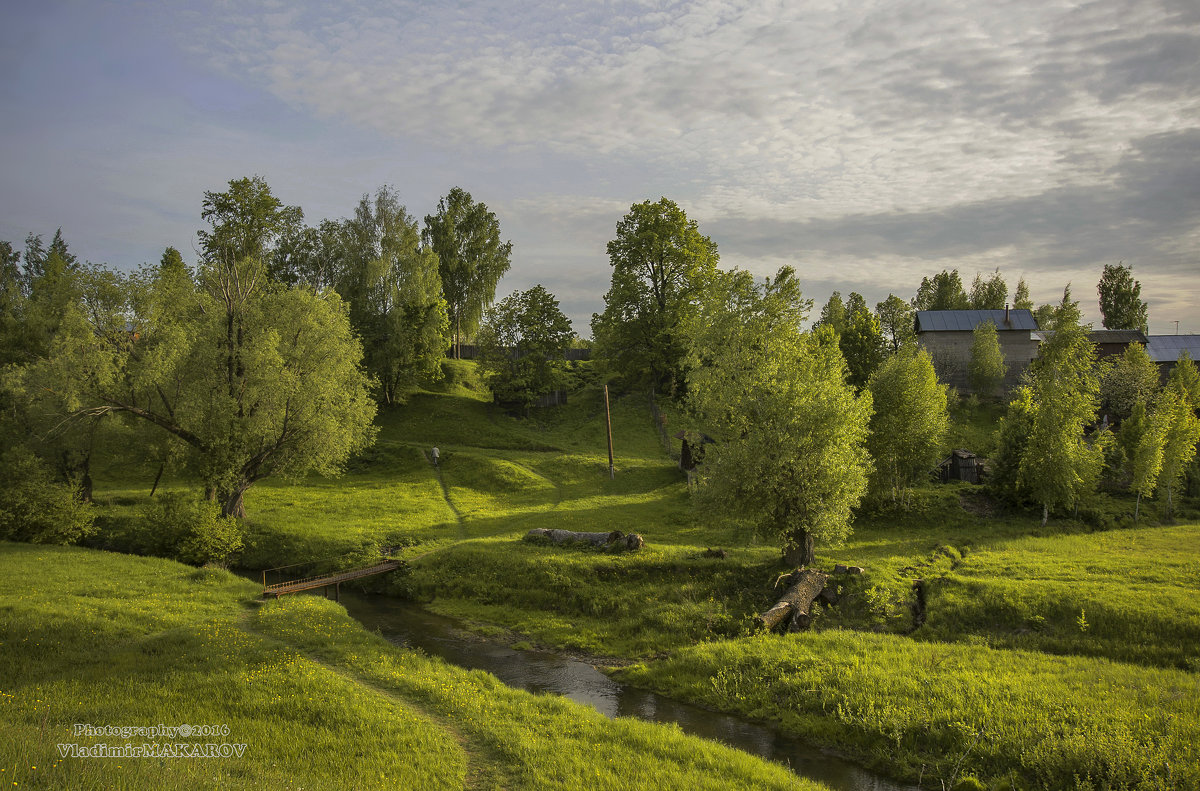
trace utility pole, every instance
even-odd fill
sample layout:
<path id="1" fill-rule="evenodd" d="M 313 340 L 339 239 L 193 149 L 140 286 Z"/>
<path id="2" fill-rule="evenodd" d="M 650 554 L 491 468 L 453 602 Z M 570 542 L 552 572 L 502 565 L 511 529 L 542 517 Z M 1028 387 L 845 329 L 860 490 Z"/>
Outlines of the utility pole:
<path id="1" fill-rule="evenodd" d="M 607 432 L 608 456 L 610 479 L 615 479 L 615 474 L 613 456 L 611 418 L 609 402 L 608 384 L 604 384 L 604 391 Z"/>

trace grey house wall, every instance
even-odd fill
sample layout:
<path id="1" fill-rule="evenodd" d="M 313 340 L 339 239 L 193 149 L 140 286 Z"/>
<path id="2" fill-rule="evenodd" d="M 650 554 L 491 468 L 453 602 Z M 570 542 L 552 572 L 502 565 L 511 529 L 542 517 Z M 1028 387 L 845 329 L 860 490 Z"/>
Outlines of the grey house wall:
<path id="1" fill-rule="evenodd" d="M 956 388 L 960 393 L 969 394 L 973 392 L 968 380 L 968 368 L 971 358 L 973 331 L 947 331 L 918 332 L 918 341 L 930 354 L 940 381 Z M 1021 375 L 1037 354 L 1037 346 L 1028 330 L 997 331 L 997 335 L 1007 370 L 1003 385 L 1006 391 L 1018 386 Z"/>

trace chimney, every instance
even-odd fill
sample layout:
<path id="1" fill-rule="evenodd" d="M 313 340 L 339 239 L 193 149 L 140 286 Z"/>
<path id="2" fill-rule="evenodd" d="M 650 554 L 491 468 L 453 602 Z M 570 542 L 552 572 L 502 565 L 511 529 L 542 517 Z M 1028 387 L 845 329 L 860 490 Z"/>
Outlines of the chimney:
<path id="1" fill-rule="evenodd" d="M 1005 309 L 1005 324 L 1010 326 L 1009 311 L 1009 303 L 1006 302 Z"/>

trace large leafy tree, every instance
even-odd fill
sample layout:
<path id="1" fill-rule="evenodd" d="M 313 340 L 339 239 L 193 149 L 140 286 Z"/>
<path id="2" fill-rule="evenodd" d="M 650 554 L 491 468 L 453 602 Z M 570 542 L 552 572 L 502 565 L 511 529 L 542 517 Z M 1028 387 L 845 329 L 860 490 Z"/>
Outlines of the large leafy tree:
<path id="1" fill-rule="evenodd" d="M 912 303 L 915 310 L 959 310 L 971 308 L 970 299 L 964 290 L 961 278 L 957 270 L 944 270 L 930 278 L 923 278 Z"/>
<path id="2" fill-rule="evenodd" d="M 1020 278 L 1014 295 L 1013 307 L 1015 309 L 1034 310 L 1034 304 L 1030 296 L 1029 288 L 1024 278 Z"/>
<path id="3" fill-rule="evenodd" d="M 908 346 L 889 358 L 871 378 L 869 386 L 875 411 L 870 420 L 870 435 L 867 446 L 876 465 L 871 485 L 876 495 L 890 494 L 894 502 L 900 502 L 912 484 L 926 475 L 939 456 L 948 428 L 947 387 L 938 382 L 930 355 L 924 349 Z"/>
<path id="4" fill-rule="evenodd" d="M 707 449 L 697 496 L 703 512 L 729 516 L 780 542 L 790 563 L 811 565 L 816 541 L 836 543 L 849 534 L 851 514 L 865 492 L 871 465 L 865 450 L 871 407 L 870 393 L 858 396 L 846 382 L 844 363 L 835 344 L 820 343 L 815 334 L 802 332 L 800 324 L 811 304 L 802 299 L 793 271 L 783 268 L 774 281 L 756 284 L 747 273 L 736 271 L 721 276 L 706 296 L 704 312 L 689 320 L 688 400 L 704 430 L 718 441 Z"/>
<path id="5" fill-rule="evenodd" d="M 1173 515 L 1174 508 L 1173 493 L 1196 454 L 1197 444 L 1200 439 L 1200 424 L 1188 393 L 1182 388 L 1177 380 L 1173 380 L 1163 392 L 1157 405 L 1163 427 L 1163 444 L 1161 469 L 1157 485 L 1166 488 L 1168 515 Z"/>
<path id="6" fill-rule="evenodd" d="M 496 399 L 502 402 L 516 402 L 528 409 L 541 397 L 559 387 L 565 362 L 565 351 L 573 337 L 571 322 L 561 310 L 557 299 L 540 284 L 524 292 L 516 292 L 489 309 L 479 335 L 481 351 L 480 364 Z"/>
<path id="7" fill-rule="evenodd" d="M 992 397 L 1003 382 L 1007 369 L 999 342 L 995 324 L 990 321 L 980 322 L 973 332 L 970 361 L 968 365 L 968 380 L 974 392 L 987 397 Z"/>
<path id="8" fill-rule="evenodd" d="M 615 238 L 608 243 L 607 250 L 613 271 L 603 313 L 593 317 L 592 326 L 596 355 L 608 360 L 616 372 L 630 385 L 647 385 L 659 391 L 676 391 L 684 378 L 683 364 L 687 343 L 680 327 L 696 313 L 699 297 L 715 275 L 718 259 L 717 244 L 699 232 L 698 225 L 676 204 L 665 197 L 656 202 L 646 201 L 633 205 L 617 224 Z"/>
<path id="9" fill-rule="evenodd" d="M 1104 327 L 1108 329 L 1134 329 L 1148 332 L 1148 304 L 1140 299 L 1141 283 L 1133 279 L 1131 266 L 1117 265 L 1104 265 L 1102 276 L 1098 284 L 1099 304 Z"/>
<path id="10" fill-rule="evenodd" d="M 493 302 L 498 282 L 509 269 L 512 247 L 511 242 L 501 242 L 499 221 L 485 204 L 475 202 L 469 192 L 455 186 L 439 203 L 436 214 L 425 216 L 424 240 L 438 257 L 439 269 L 453 340 L 454 357 L 459 357 L 462 337 L 477 330 L 484 311 Z"/>
<path id="11" fill-rule="evenodd" d="M 847 309 L 842 297 L 840 291 L 834 291 L 822 307 L 819 318 L 813 327 L 829 327 L 839 336 L 845 329 L 847 318 Z"/>
<path id="12" fill-rule="evenodd" d="M 1042 524 L 1046 523 L 1050 508 L 1076 503 L 1085 493 L 1100 467 L 1102 451 L 1086 442 L 1083 428 L 1093 421 L 1097 411 L 1099 386 L 1094 364 L 1095 350 L 1088 338 L 1088 327 L 1079 325 L 1080 314 L 1077 303 L 1071 300 L 1069 286 L 1056 312 L 1051 339 L 1041 345 L 1038 358 L 1031 367 L 1030 398 L 1026 407 L 1029 411 L 1029 435 L 1019 461 L 1018 483 L 1042 508 Z"/>
<path id="13" fill-rule="evenodd" d="M 374 405 L 368 394 L 368 379 L 360 367 L 362 349 L 350 326 L 345 303 L 333 292 L 318 294 L 306 288 L 287 289 L 268 280 L 263 261 L 286 210 L 257 179 L 242 179 L 224 193 L 205 193 L 204 212 L 212 227 L 200 234 L 204 255 L 195 277 L 171 257 L 156 269 L 127 277 L 112 272 L 94 281 L 95 296 L 70 306 L 44 360 L 26 369 L 23 383 L 30 397 L 53 398 L 66 419 L 83 420 L 116 413 L 154 425 L 187 449 L 188 464 L 226 516 L 244 514 L 243 495 L 254 483 L 270 476 L 297 476 L 311 471 L 333 475 L 350 455 L 372 440 Z"/>
<path id="14" fill-rule="evenodd" d="M 876 305 L 875 310 L 886 347 L 890 353 L 894 354 L 907 347 L 915 345 L 916 341 L 913 308 L 901 298 L 893 294 L 889 294 L 888 298 Z"/>
<path id="15" fill-rule="evenodd" d="M 366 350 L 365 364 L 377 381 L 383 402 L 391 403 L 400 398 L 404 386 L 437 371 L 445 350 L 448 319 L 436 253 L 422 243 L 417 221 L 409 215 L 392 188 L 382 187 L 372 197 L 364 194 L 352 218 L 341 223 L 333 280 L 340 295 L 349 303 L 351 323 L 362 339 Z"/>
<path id="16" fill-rule="evenodd" d="M 1158 368 L 1141 343 L 1129 343 L 1120 357 L 1103 361 L 1100 370 L 1101 402 L 1105 413 L 1116 419 L 1122 419 L 1130 415 L 1138 402 L 1148 406 L 1159 388 L 1160 377 Z"/>

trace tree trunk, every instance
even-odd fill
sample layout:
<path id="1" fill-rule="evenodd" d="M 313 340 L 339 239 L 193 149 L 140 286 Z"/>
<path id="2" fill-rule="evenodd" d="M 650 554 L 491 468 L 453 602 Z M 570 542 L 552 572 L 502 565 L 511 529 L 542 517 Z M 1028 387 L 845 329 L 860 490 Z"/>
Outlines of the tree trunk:
<path id="1" fill-rule="evenodd" d="M 1139 490 L 1135 504 L 1135 525 L 1137 524 L 1139 516 L 1141 493 Z"/>
<path id="2" fill-rule="evenodd" d="M 244 519 L 246 515 L 243 499 L 244 492 L 249 486 L 239 486 L 233 490 L 230 494 L 222 498 L 222 502 L 221 513 L 222 517 L 230 517 L 240 519 Z"/>
<path id="3" fill-rule="evenodd" d="M 785 561 L 788 565 L 799 568 L 809 566 L 815 563 L 814 538 L 810 532 L 801 530 L 796 535 L 791 543 L 784 547 L 783 554 Z"/>
<path id="4" fill-rule="evenodd" d="M 526 540 L 537 539 L 547 539 L 556 544 L 579 543 L 585 543 L 602 548 L 633 551 L 639 549 L 645 544 L 641 535 L 635 534 L 624 535 L 620 531 L 602 532 L 577 532 L 558 529 L 532 529 L 526 535 Z"/>
<path id="5" fill-rule="evenodd" d="M 810 622 L 809 611 L 812 601 L 816 599 L 824 589 L 829 575 L 814 569 L 799 569 L 791 574 L 789 578 L 790 585 L 781 598 L 766 612 L 757 617 L 768 632 L 788 620 L 790 629 L 806 628 Z"/>
<path id="6" fill-rule="evenodd" d="M 1048 520 L 1048 505 L 1045 503 L 1043 503 L 1043 509 L 1041 525 L 1044 528 L 1047 524 Z"/>
<path id="7" fill-rule="evenodd" d="M 152 498 L 156 491 L 158 485 L 165 469 L 165 462 L 162 462 L 154 480 L 151 491 L 149 496 Z"/>

